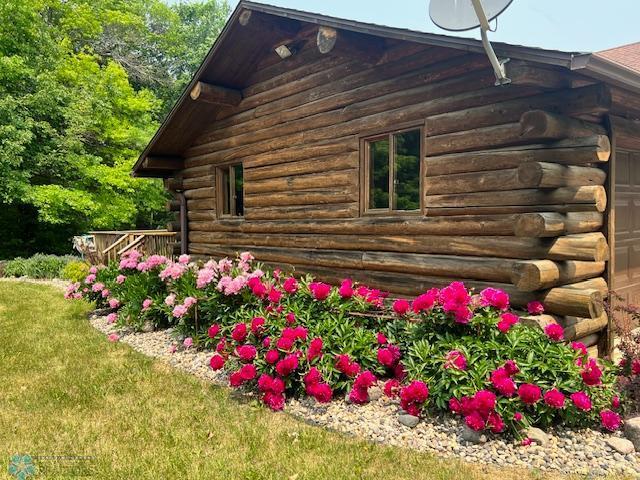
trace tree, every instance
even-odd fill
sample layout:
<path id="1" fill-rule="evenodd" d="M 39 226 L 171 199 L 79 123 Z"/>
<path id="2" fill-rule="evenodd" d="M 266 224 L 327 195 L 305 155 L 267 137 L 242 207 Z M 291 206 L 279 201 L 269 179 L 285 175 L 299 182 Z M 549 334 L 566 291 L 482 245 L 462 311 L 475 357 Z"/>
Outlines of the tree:
<path id="1" fill-rule="evenodd" d="M 158 226 L 167 221 L 164 206 L 166 199 L 161 183 L 156 180 L 131 178 L 130 171 L 133 163 L 201 61 L 221 29 L 229 10 L 226 3 L 215 0 L 169 6 L 158 0 L 6 0 L 0 6 L 0 192 L 0 224 L 13 232 L 13 237 L 0 239 L 0 258 L 41 251 L 67 251 L 70 247 L 69 236 L 93 229 L 115 229 Z"/>

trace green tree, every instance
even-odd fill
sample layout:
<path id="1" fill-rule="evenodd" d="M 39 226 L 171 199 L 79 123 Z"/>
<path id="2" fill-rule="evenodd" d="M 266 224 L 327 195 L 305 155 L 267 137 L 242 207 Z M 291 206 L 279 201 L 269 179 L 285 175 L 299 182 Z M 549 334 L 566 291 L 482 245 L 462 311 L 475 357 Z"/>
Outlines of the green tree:
<path id="1" fill-rule="evenodd" d="M 114 229 L 158 226 L 166 221 L 164 190 L 158 180 L 132 178 L 129 173 L 133 163 L 201 61 L 222 27 L 229 11 L 226 1 L 211 0 L 170 6 L 158 0 L 4 0 L 0 5 L 0 225 L 5 227 L 0 242 L 0 258 L 28 254 L 36 250 L 58 252 L 70 249 L 69 236 L 92 229 Z"/>

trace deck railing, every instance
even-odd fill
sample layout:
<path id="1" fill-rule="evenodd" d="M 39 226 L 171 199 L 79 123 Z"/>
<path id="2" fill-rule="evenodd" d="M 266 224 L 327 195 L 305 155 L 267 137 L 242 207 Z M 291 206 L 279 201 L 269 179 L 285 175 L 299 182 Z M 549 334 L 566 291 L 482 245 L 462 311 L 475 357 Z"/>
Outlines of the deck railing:
<path id="1" fill-rule="evenodd" d="M 89 233 L 94 236 L 95 254 L 99 262 L 105 264 L 117 259 L 125 252 L 135 249 L 147 255 L 157 254 L 164 255 L 169 257 L 173 256 L 173 244 L 175 240 L 176 233 L 165 230 L 130 230 L 128 231 L 95 231 Z"/>

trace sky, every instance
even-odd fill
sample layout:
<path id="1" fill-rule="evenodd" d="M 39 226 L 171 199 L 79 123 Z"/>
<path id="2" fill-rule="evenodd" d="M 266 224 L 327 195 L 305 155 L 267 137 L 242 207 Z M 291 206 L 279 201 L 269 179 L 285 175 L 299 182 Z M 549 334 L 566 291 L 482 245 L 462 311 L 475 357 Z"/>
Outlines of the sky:
<path id="1" fill-rule="evenodd" d="M 579 52 L 591 52 L 640 41 L 640 0 L 514 0 L 510 7 L 499 17 L 496 32 L 490 34 L 491 40 L 528 46 Z M 428 0 L 265 0 L 263 3 L 361 21 L 428 32 L 480 38 L 479 31 L 449 33 L 435 26 L 428 17 Z M 239 0 L 227 0 L 233 9 Z"/>

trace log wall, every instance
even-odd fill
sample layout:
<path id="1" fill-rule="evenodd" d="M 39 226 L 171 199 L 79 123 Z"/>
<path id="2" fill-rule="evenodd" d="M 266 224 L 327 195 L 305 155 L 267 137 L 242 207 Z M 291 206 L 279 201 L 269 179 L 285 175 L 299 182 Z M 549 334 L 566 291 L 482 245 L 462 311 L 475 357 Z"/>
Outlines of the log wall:
<path id="1" fill-rule="evenodd" d="M 207 256 L 231 255 L 240 250 L 252 250 L 259 260 L 310 272 L 333 282 L 348 276 L 401 295 L 412 295 L 459 278 L 472 287 L 498 286 L 511 293 L 514 305 L 522 307 L 532 300 L 542 300 L 554 320 L 563 325 L 569 338 L 592 336 L 606 326 L 601 302 L 608 289 L 602 277 L 610 251 L 602 231 L 607 202 L 603 166 L 609 160 L 610 144 L 599 118 L 611 107 L 611 97 L 605 86 L 572 79 L 566 73 L 513 61 L 510 73 L 513 85 L 495 88 L 493 72 L 483 56 L 435 47 L 389 45 L 376 65 L 337 55 L 322 56 L 304 49 L 304 63 L 272 63 L 249 78 L 240 105 L 223 110 L 185 153 L 185 168 L 166 183 L 169 189 L 182 189 L 187 197 L 189 253 Z M 360 137 L 413 125 L 423 127 L 425 151 L 423 170 L 424 209 L 417 215 L 371 216 L 361 213 Z M 244 164 L 245 208 L 244 219 L 220 219 L 216 215 L 215 167 L 240 161 Z"/>

